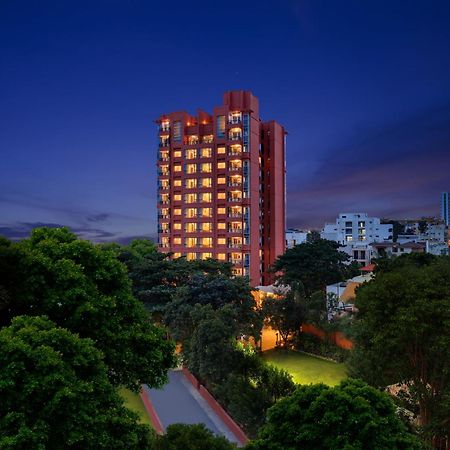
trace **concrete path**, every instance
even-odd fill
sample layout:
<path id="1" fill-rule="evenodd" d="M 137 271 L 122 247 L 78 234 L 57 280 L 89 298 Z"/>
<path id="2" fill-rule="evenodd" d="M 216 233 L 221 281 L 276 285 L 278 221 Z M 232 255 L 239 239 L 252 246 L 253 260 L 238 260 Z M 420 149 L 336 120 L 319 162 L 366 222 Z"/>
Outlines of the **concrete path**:
<path id="1" fill-rule="evenodd" d="M 218 435 L 224 435 L 229 441 L 239 444 L 239 440 L 235 435 L 212 409 L 205 400 L 186 378 L 181 370 L 174 370 L 169 372 L 169 383 L 165 385 L 162 389 L 150 389 L 144 384 L 144 388 L 148 393 L 153 407 L 157 414 L 164 430 L 170 425 L 176 423 L 192 424 L 203 423 L 209 430 Z"/>

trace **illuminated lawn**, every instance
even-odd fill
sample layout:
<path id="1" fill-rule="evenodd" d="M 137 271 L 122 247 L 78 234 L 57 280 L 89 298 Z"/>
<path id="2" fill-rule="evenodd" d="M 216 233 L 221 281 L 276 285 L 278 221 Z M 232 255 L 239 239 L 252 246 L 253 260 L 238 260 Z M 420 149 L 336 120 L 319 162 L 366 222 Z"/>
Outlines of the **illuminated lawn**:
<path id="1" fill-rule="evenodd" d="M 337 384 L 347 377 L 345 364 L 341 363 L 336 363 L 293 351 L 279 350 L 267 350 L 262 353 L 262 358 L 275 366 L 283 369 L 290 373 L 296 383 L 303 384 L 323 383 L 332 386 Z"/>
<path id="2" fill-rule="evenodd" d="M 150 420 L 146 411 L 143 403 L 139 395 L 134 393 L 127 389 L 121 388 L 119 392 L 123 399 L 126 407 L 135 412 L 140 416 L 140 422 L 152 426 Z"/>

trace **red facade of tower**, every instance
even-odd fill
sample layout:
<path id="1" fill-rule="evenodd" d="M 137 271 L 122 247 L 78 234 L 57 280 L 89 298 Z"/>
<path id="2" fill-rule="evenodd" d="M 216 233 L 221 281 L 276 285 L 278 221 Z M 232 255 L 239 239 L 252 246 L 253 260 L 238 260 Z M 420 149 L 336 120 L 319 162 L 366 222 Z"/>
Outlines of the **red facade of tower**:
<path id="1" fill-rule="evenodd" d="M 159 125 L 158 174 L 158 247 L 161 252 L 172 252 L 174 257 L 184 256 L 188 259 L 201 259 L 212 258 L 233 263 L 233 270 L 236 275 L 248 276 L 252 286 L 269 284 L 273 281 L 268 269 L 285 248 L 285 132 L 283 127 L 274 121 L 264 123 L 260 121 L 258 99 L 247 91 L 232 91 L 224 94 L 223 105 L 215 108 L 212 115 L 200 110 L 195 117 L 185 112 L 175 112 L 162 115 L 157 121 Z"/>

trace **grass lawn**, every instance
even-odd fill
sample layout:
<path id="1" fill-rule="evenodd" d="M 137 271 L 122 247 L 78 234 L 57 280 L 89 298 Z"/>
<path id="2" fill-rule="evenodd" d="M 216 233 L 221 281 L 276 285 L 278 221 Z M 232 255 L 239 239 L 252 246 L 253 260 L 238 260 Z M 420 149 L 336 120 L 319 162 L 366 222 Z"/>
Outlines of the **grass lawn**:
<path id="1" fill-rule="evenodd" d="M 129 390 L 125 388 L 119 389 L 119 393 L 124 400 L 125 406 L 138 414 L 140 418 L 140 422 L 147 424 L 152 427 L 152 425 L 149 418 L 143 403 L 139 395 L 134 393 Z"/>
<path id="2" fill-rule="evenodd" d="M 277 367 L 285 370 L 291 374 L 295 382 L 301 384 L 312 384 L 321 382 L 331 386 L 338 384 L 342 380 L 346 378 L 346 368 L 345 364 L 325 360 L 294 351 L 273 349 L 262 353 L 262 357 L 265 361 L 270 363 Z"/>

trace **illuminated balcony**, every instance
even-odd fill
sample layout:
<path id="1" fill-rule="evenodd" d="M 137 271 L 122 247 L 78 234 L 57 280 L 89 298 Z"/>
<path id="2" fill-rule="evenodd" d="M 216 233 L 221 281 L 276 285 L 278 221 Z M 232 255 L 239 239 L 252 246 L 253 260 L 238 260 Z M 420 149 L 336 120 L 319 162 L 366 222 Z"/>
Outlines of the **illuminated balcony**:
<path id="1" fill-rule="evenodd" d="M 242 122 L 242 113 L 240 112 L 230 112 L 228 116 L 228 123 L 231 124 L 238 124 Z"/>
<path id="2" fill-rule="evenodd" d="M 234 144 L 229 147 L 228 154 L 230 156 L 238 156 L 242 154 L 242 146 L 238 144 Z"/>
<path id="3" fill-rule="evenodd" d="M 159 127 L 159 131 L 162 132 L 169 132 L 170 130 L 170 122 L 168 121 L 162 121 Z"/>
<path id="4" fill-rule="evenodd" d="M 208 143 L 213 143 L 214 138 L 213 135 L 206 135 L 202 137 L 202 142 L 205 143 L 210 144 Z"/>
<path id="5" fill-rule="evenodd" d="M 192 135 L 187 137 L 187 144 L 190 145 L 194 145 L 199 143 L 199 139 L 197 135 Z"/>
<path id="6" fill-rule="evenodd" d="M 231 128 L 228 135 L 229 136 L 229 140 L 234 141 L 241 140 L 242 138 L 242 132 L 240 128 Z"/>
<path id="7" fill-rule="evenodd" d="M 169 147 L 170 145 L 170 140 L 169 136 L 160 136 L 159 147 Z"/>

